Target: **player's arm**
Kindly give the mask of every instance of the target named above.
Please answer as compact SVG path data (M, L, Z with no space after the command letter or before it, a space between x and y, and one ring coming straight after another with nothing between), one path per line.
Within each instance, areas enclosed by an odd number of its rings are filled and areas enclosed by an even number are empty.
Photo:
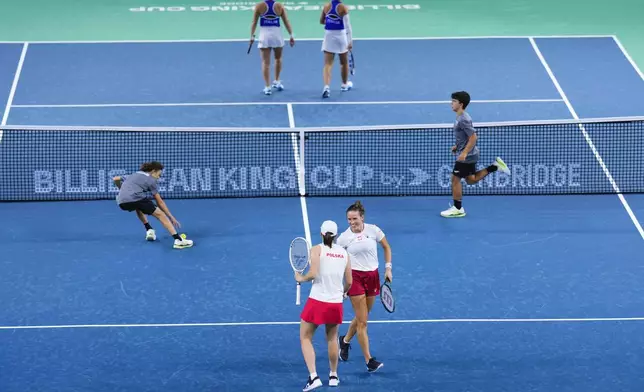
M392 282L392 252L391 247L383 233L381 238L379 242L384 251L385 267L385 278Z
M352 272L350 256L347 253L347 262L345 267L344 276L344 291L345 295L349 291L352 284Z
M392 257L392 251L390 246L386 238L384 236L380 242L381 246L383 249L384 253L385 263L391 265Z
M255 5L252 22L251 27L251 41L253 41L255 37L255 34L259 18L264 11L259 10L264 4L265 3L259 3Z
M349 45L349 49L353 48L352 47L352 28L350 20L348 7L347 7L343 4L342 4L338 7L338 11L341 16L342 16L348 40Z
M294 47L295 41L294 39L292 27L288 18L287 12L283 5L279 3L275 3L275 9L276 13L280 16L284 23L284 25L289 34L290 38L290 45Z
M321 246L316 246L310 250L310 267L308 272L304 275L297 275L296 277L297 281L301 283L310 281L316 278L319 270L319 266L321 250Z
M469 137L466 145L464 148L463 153L466 155L473 149L476 143L478 138L476 133L472 133Z
M326 15L329 11L330 5L328 4L324 6L321 12L320 19L320 24L325 25L326 23Z
M116 186L116 187L120 189L122 184L124 180L124 177L120 176L115 176L114 178L113 176L113 181Z
M461 125L463 129L468 136L468 141L461 154L459 158L464 159L467 155L474 147L476 143L478 138L475 129L470 121L461 121Z
M156 200L157 204L161 210L161 211L165 212L165 213L172 222L176 222L177 220L172 215L168 206L162 198L158 191L154 194L154 200Z

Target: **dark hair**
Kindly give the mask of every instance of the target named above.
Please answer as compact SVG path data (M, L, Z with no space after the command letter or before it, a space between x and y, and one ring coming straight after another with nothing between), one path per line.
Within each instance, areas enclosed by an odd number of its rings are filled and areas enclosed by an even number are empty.
M323 241L324 245L329 246L327 247L332 247L336 236L333 234L329 232L328 232L323 235Z
M163 170L164 166L160 162L156 161L150 161L152 162L147 162L142 164L140 168L141 171L148 173L157 170Z
M470 94L465 91L460 91L452 93L451 98L456 100L463 104L464 109L469 105L470 101Z
M358 211L360 214L360 216L364 216L365 212L365 210L361 202L358 200L350 206L348 208L346 212L354 211Z

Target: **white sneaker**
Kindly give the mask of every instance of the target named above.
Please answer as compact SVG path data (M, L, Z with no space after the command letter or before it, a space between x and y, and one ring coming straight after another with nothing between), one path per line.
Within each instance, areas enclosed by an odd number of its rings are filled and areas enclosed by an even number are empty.
M315 377L314 381L310 379L310 376L307 382L307 383L303 389L304 392L306 392L317 388L322 386L323 385L319 377Z
M156 239L156 234L154 229L148 229L146 233L146 240L149 241L155 241Z
M263 93L266 95L271 95L272 93L272 91L270 87L266 87L263 89Z
M284 87L281 81L275 80L272 84L272 88L273 88L279 91L283 91L284 89Z
M464 208L458 209L454 206L451 206L450 208L446 210L441 212L441 216L448 218L463 217L466 215Z
M510 174L510 171L506 163L499 157L498 156L493 164L493 165L497 166L499 170L507 174Z
M329 376L329 386L332 387L336 387L339 385L340 381L338 377L339 376Z
M193 246L193 242L192 240L184 239L178 240L180 239L175 239L174 244L174 248L179 249L187 248Z
M323 98L329 98L330 94L330 88L327 86L325 86L323 92Z
M353 84L352 81L348 81L347 84L342 84L341 87L341 91L344 92L351 90L353 88Z

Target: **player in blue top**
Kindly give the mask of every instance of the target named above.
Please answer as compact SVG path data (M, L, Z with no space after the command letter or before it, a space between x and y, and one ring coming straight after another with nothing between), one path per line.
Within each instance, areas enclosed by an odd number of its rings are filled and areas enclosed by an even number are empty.
M353 83L348 80L349 74L348 53L352 48L352 30L350 21L348 8L343 4L341 0L333 0L324 6L320 18L320 24L325 25L325 34L321 49L324 53L324 60L323 79L324 83L323 98L328 98L330 94L331 73L334 61L335 53L339 55L341 67L341 74L342 80L341 91L348 91L353 87Z
M280 22L280 18L283 22L290 36L290 47L294 46L295 42L291 26L285 9L282 4L273 0L266 0L256 4L254 9L253 20L251 28L251 45L255 38L255 33L258 21L260 24L260 31L258 43L258 47L261 53L263 75L265 83L265 87L263 91L265 95L271 95L270 73L271 51L274 50L275 64L275 78L272 84L273 88L282 91L284 87L280 80L280 76L282 68L282 52L284 44Z
M156 235L154 230L148 222L146 215L151 215L157 218L170 233L174 239L174 248L181 249L193 246L193 241L182 238L175 229L175 226L180 228L180 223L176 220L159 194L157 181L160 177L164 167L160 162L153 161L142 164L139 171L127 176L117 176L112 179L119 190L117 201L122 210L131 212L135 210L138 217L144 225L146 229L146 240L151 241L156 240ZM151 198L155 199L159 206L155 205Z
M453 111L457 113L454 125L454 134L456 143L451 149L452 153L456 154L456 159L452 173L451 179L451 183L454 205L440 214L444 217L465 217L465 211L462 205L462 186L461 179L464 179L470 185L474 184L480 181L489 174L499 170L507 174L510 174L508 167L502 159L497 157L494 163L484 169L477 171L476 167L479 157L479 150L476 144L478 137L476 131L473 126L471 117L465 110L470 102L470 95L464 91L454 92L451 96L452 100L451 105Z

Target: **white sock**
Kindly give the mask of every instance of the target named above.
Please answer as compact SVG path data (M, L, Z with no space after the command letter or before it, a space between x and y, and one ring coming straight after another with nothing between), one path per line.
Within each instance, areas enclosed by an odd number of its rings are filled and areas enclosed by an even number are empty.
M315 379L317 377L317 373L315 371L314 373L310 373L310 376L311 380Z
M324 88L326 90L330 89L329 85L325 85Z
M337 372L330 372L329 376L332 377L338 377L338 376Z

